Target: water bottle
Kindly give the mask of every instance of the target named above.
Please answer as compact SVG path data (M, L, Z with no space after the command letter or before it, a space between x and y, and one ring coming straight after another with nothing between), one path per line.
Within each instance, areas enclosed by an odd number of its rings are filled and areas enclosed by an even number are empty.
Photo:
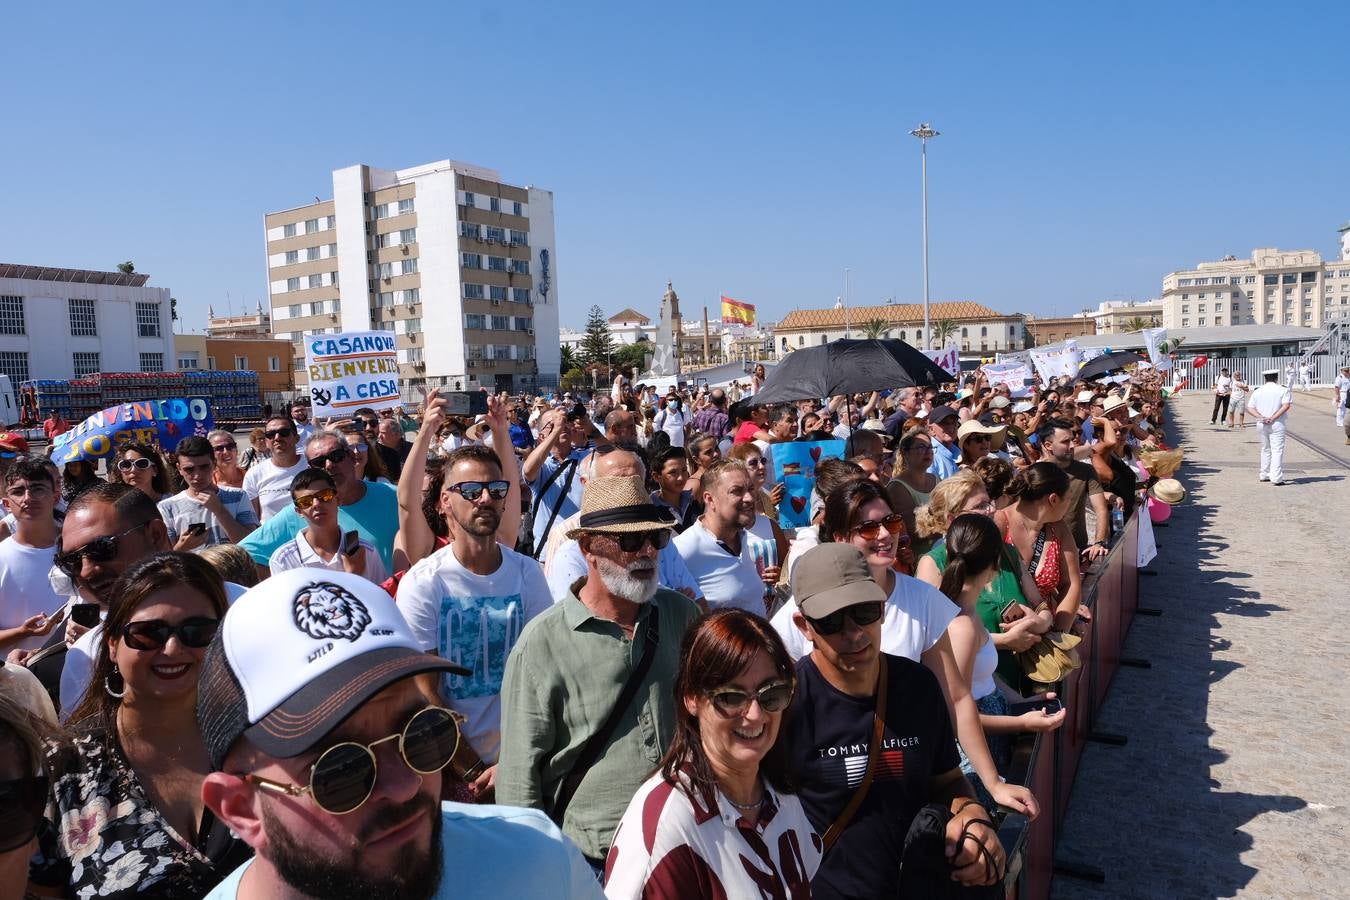
M1114 508L1111 515L1112 523L1113 535L1118 535L1123 532L1125 525L1124 514L1122 509Z

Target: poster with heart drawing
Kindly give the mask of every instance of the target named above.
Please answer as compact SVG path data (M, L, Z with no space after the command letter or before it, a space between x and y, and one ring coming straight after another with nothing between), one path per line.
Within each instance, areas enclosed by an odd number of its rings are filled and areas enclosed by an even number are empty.
M784 495L779 505L779 524L783 529L804 527L810 524L811 493L814 487L816 466L822 459L843 458L846 443L841 440L821 441L795 441L771 445L774 483L782 482L785 486Z

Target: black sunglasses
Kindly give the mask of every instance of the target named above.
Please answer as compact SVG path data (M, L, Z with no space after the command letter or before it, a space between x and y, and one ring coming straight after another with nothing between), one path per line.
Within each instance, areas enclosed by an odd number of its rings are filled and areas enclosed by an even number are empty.
M361 424L366 428L378 427L378 419L363 418L359 417L353 420Z
M0 853L6 853L21 848L34 838L42 822L48 794L49 782L46 776L40 775L23 778L0 781Z
M291 427L287 426L278 429L265 431L264 434L267 439L274 439L280 437L291 437L297 434L296 430Z
M118 555L120 542L122 538L148 525L147 520L118 534L96 538L80 548L65 552L57 552L53 562L60 570L73 579L78 578L85 558L94 563L104 563L112 560Z
M428 707L413 715L402 731L368 744L345 742L331 746L322 752L311 768L308 785L302 786L273 781L251 774L242 777L261 788L295 797L308 793L319 808L333 815L349 814L362 806L373 792L378 775L378 764L373 748L381 743L397 739L400 753L406 765L420 775L428 775L439 771L449 764L458 749L460 734L455 716L451 711L438 707Z
M122 628L122 639L130 648L141 651L153 651L163 649L170 637L176 635L183 646L195 648L203 648L209 645L219 625L219 619L204 617L190 617L175 625L162 620L150 620L131 622Z
M776 681L765 685L753 692L731 688L710 692L709 698L719 713L727 718L743 716L748 710L752 699L757 701L764 711L770 713L780 712L788 706L793 694L793 685L786 681Z
M498 500L503 499L507 496L509 489L509 482L504 480L484 481L466 481L450 485L446 489L459 494L466 500L470 502L476 502L486 488L490 498Z
M672 532L668 529L657 529L655 530L610 534L616 541L623 552L630 553L639 552L649 541L658 551L665 548L671 541Z
M849 605L822 618L806 617L816 632L824 637L839 633L843 628L846 614L858 627L866 627L880 620L884 613L884 604L879 601Z
M324 469L329 464L338 464L344 462L350 454L348 446L344 443L328 453L315 456L309 458L308 463L311 468L320 469Z
M237 443L233 441L229 441L231 442L212 445L213 451L219 453L229 450L237 450Z

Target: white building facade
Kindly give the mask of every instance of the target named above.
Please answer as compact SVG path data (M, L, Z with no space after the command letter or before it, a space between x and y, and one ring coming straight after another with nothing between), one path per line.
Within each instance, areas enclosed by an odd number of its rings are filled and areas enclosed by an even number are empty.
M917 347L934 349L955 344L962 352L986 354L1026 349L1026 334L1023 315L1004 314L972 301L934 302L930 303L930 332L925 340L923 308L921 304L889 304L881 306L845 307L841 302L828 309L794 310L782 318L773 329L776 353L780 359L784 353L846 337L865 338L868 323L874 321L886 323L881 337L899 339ZM943 324L950 326L949 333L940 333Z
M304 337L343 331L384 330L395 333L404 401L417 402L428 387L529 391L558 383L560 354L552 192L504 184L496 171L457 161L445 160L394 172L359 164L333 172L333 199L265 216L270 298L274 333L294 343L297 389L306 388Z
M170 290L147 286L148 274L108 272L0 263L0 373L10 376L16 388L22 381L79 378L98 372L157 372L177 370L173 350Z
M1350 319L1350 222L1340 228L1340 259L1327 261L1315 250L1286 251L1270 248L1255 249L1248 260L1230 256L1218 261L1200 263L1193 269L1169 273L1163 280L1163 326L1170 328L1207 327L1252 324L1273 324L1319 328L1336 319Z

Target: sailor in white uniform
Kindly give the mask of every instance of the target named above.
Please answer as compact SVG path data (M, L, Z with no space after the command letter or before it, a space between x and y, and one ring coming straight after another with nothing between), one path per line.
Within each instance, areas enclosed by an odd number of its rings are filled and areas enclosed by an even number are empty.
M1333 401L1335 406L1337 427L1343 427L1345 422L1347 393L1350 393L1350 366L1342 366L1334 381Z
M1279 384L1279 369L1269 369L1262 372L1264 383L1251 394L1247 404L1247 410L1256 420L1257 432L1261 441L1261 448L1259 480L1279 485L1283 484L1283 459L1285 443L1285 419L1292 403L1292 386Z

